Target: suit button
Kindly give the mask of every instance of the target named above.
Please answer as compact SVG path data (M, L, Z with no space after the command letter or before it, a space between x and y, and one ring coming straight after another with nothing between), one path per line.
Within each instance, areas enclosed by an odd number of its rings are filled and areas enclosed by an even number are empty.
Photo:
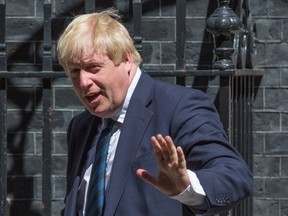
M229 204L230 203L230 199L227 197L225 197L225 204Z

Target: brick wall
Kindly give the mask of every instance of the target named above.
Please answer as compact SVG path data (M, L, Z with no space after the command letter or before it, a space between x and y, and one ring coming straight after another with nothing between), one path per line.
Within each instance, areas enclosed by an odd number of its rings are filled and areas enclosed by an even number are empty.
M11 215L16 216L34 216L41 215L42 185L41 171L42 159L42 81L36 78L15 78L7 80L7 85L8 113L7 117L8 139L8 172L7 187L8 203ZM43 1L33 0L17 0L13 1L6 1L6 41L8 70L24 72L29 71L41 71L43 30ZM63 208L63 198L65 194L65 186L66 154L67 150L66 143L66 132L69 122L74 115L83 110L82 106L79 102L72 89L70 81L66 78L53 80L53 112L52 117L53 121L52 166L52 215L59 215L60 208ZM73 7L72 2L75 6L75 11L82 7L80 1L72 1L70 3L66 1L51 1L53 4L53 16L59 20L53 21L53 39L56 40L65 20L61 19L63 7Z
M264 71L264 76L256 80L257 84L257 91L254 104L254 170L255 180L254 215L269 216L288 215L288 170L285 166L288 162L288 94L287 41L288 37L287 16L288 2L275 0L251 0L251 10L257 31L255 36L256 40L255 47L257 54L254 59L255 69ZM42 116L41 80L35 78L31 79L16 78L8 80L8 196L11 207L11 215L40 215L41 209L41 168ZM43 1L35 0L14 0L7 2L7 20L6 31L8 70L21 71L41 71L43 27ZM148 69L175 69L175 0L145 0L143 7L143 21L142 25L144 66ZM57 215L62 207L65 190L66 145L66 129L71 118L83 109L73 91L69 80L65 78L53 80L53 172L52 205L53 215ZM205 21L216 5L216 1L187 0L187 41L186 62L188 68L203 68L211 66L212 58L212 43L211 36L204 29ZM51 0L53 11L53 40L56 40L65 23L64 17L84 11L84 1L78 0ZM198 87L202 85L211 96L216 97L218 86L218 78L213 76L208 78L187 78L186 82L187 86ZM132 33L132 21L128 15L131 11L130 5L124 0L107 1L100 0L95 3L100 8L114 6L119 7L125 16L125 24ZM175 79L166 79L172 83ZM55 64L55 70L59 69Z
M288 53L288 38L287 34L288 24L288 17L287 13L288 5L288 1L268 0L264 1L256 0L251 2L253 16L256 29L256 46L257 56L255 60L256 67L264 70L264 75L258 84L260 84L254 105L254 170L255 182L254 215L288 215L288 170L287 168L288 158L288 67L287 55Z

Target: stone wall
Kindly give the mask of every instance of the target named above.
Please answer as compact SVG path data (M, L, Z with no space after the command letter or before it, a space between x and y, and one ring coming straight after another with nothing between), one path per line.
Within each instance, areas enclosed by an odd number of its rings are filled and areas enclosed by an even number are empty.
M254 105L254 174L255 178L254 215L269 216L288 215L288 169L286 165L288 161L288 66L287 60L288 48L287 42L288 37L287 12L288 2L276 0L250 0L251 8L256 31L255 38L255 51L256 55L254 60L255 70L263 71L264 76L256 79L256 91ZM36 78L30 79L14 78L8 80L8 189L8 201L11 208L11 215L41 215L41 168L42 116L41 80ZM6 29L8 71L41 71L43 27L43 1L35 0L7 0ZM143 58L145 68L154 70L163 69L175 70L175 0L143 0L143 7L142 31L143 39ZM66 132L70 119L76 114L83 110L71 87L70 81L66 78L60 78L53 81L53 148L52 205L53 215L58 215L60 210L63 206L63 199L65 192L66 143ZM188 68L197 69L211 66L213 58L212 50L213 46L211 35L204 30L205 21L216 7L216 1L188 0L186 9L187 17L187 43L186 62ZM53 11L53 38L55 42L67 21L65 17L84 12L84 1L78 0L51 0ZM124 16L125 24L132 34L131 4L123 0L96 0L97 9L114 6L118 8ZM218 84L218 77L198 78L191 78L186 79L186 86L200 87L205 84L206 91L213 97L217 94ZM54 69L59 71L54 52ZM166 81L175 82L174 78L170 78Z
M259 82L260 86L257 94L255 98L254 109L254 170L255 182L254 211L255 215L288 215L288 168L287 170L288 157L288 63L287 59L288 53L288 31L288 17L287 12L288 6L288 2L275 0L266 0L264 1L256 0L251 2L252 8L252 12L256 30L256 47L257 55L255 59L255 66L264 71L264 75Z

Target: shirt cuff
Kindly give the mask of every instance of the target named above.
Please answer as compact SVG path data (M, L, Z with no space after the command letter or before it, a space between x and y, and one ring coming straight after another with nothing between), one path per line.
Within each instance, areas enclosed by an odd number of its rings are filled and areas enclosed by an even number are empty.
M193 171L189 170L187 170L190 180L190 185L181 193L175 196L170 196L170 198L177 200L182 203L186 205L192 206L196 206L201 205L205 203L205 199L206 195L204 190L197 176Z

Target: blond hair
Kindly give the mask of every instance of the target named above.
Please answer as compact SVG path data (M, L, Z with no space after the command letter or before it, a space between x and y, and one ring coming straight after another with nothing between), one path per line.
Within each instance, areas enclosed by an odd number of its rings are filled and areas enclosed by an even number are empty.
M84 54L93 54L99 52L108 56L108 57L115 65L119 65L126 57L128 53L131 53L132 60L138 67L142 60L140 55L134 46L133 41L125 27L119 21L120 17L115 9L110 9L97 13L86 14L75 17L73 21L69 24L60 37L57 44L58 61L63 67L67 74L67 67L71 61L80 60Z

